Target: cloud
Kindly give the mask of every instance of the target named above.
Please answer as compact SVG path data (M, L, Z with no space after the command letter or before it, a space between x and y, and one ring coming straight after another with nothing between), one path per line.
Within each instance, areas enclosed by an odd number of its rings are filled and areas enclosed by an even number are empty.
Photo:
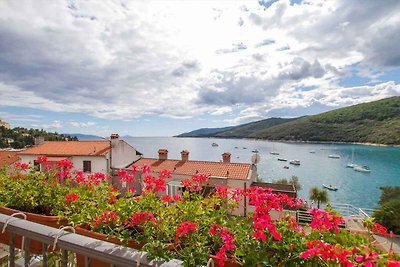
M6 120L6 121L25 122L36 122L40 120L40 119L44 117L42 115L30 114L15 114L7 112L0 112L0 119Z
M169 1L123 1L105 0L100 3L51 1L0 1L0 106L25 107L58 112L81 112L98 118L128 120L150 115L185 119L204 114L219 115L238 114L235 122L275 115L305 114L386 96L399 95L398 78L384 77L387 72L400 73L400 27L400 1L388 0L383 4L378 1L360 0L305 1L293 5L289 0L271 1L267 0L234 2L228 5L223 1L184 1L178 3ZM346 86L341 80L361 77L368 79L365 86ZM77 127L85 127L85 122L76 122ZM313 88L304 92L299 88Z
M70 125L74 127L81 128L89 128L97 124L94 122L80 122L72 121L68 123L70 124Z

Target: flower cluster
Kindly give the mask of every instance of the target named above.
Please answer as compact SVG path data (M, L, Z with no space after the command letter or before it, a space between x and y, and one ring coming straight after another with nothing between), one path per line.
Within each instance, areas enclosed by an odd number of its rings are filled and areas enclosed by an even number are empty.
M70 203L75 201L79 201L79 198L77 194L75 193L69 193L71 194L67 194L64 199L66 201L64 202Z
M217 224L213 224L210 229L209 232L212 236L216 235L220 235L223 244L220 248L216 255L217 260L218 258L218 263L220 267L223 267L225 263L224 262L227 258L226 252L233 250L236 247L234 241L235 243L235 238L234 238L232 233L225 227L221 227L221 226Z
M373 233L382 235L387 237L388 236L388 232L387 228L378 223L374 222L372 225L372 231Z
M135 171L133 171L130 173L123 169L119 169L118 171L117 169L117 173L119 177L119 182L121 183L125 182L129 183L133 183L135 182L135 178L134 176L136 171L136 169L134 169Z
M29 164L25 163L15 162L14 164L14 168L17 169L19 169L23 171L27 170L29 168Z
M57 173L58 177L57 181L59 182L72 177L72 174L70 170L74 167L73 163L67 159L63 159L57 163L57 168L58 166L59 170Z
M137 226L148 221L150 221L154 223L156 223L156 220L153 214L149 212L137 212L131 216L130 220L127 224L128 227L132 227Z
M97 227L102 224L107 224L112 222L116 222L119 218L115 212L111 211L103 211L101 216L99 217L95 217L94 220L93 226L96 227Z
M342 217L334 215L334 214L330 212L317 209L313 209L308 212L313 215L313 219L310 225L313 229L316 229L322 231L329 230L333 229L337 234L340 230L339 229L339 225L344 223L344 219Z
M169 171L168 171L165 170L160 172L158 178L153 177L155 176L147 175L143 180L143 181L145 184L145 191L156 192L162 192L166 191L166 189L165 184L166 184L165 180L166 178L170 178L172 177Z
M313 240L307 243L308 250L307 250L301 254L301 258L306 259L312 257L321 258L326 261L339 262L343 266L350 267L355 265L351 262L348 258L352 253L335 245L322 242L318 240Z
M187 234L192 231L192 232L197 230L197 224L193 222L187 221L180 223L180 224L176 230L175 238L175 242L177 243L180 236L186 235Z

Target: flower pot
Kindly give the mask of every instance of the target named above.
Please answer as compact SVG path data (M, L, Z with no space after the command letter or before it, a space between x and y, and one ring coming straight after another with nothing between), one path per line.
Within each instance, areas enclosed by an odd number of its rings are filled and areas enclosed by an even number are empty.
M65 219L60 220L60 216L49 216L31 213L23 212L27 216L27 220L33 222L51 227L58 228L63 225L66 226L69 222ZM34 240L30 240L30 250L29 248L31 254L42 254L42 243ZM8 215L11 215L15 213L21 212L21 211L13 209L0 206L0 213ZM7 230L3 233L0 232L0 243L4 244L9 245L9 233ZM21 249L22 239L21 235L15 235L14 243L15 247ZM49 250L50 252L53 246L49 246ZM22 218L19 215L18 218Z
M224 267L243 267L243 265L239 263L232 259L228 258L229 259L224 259ZM214 255L210 255L209 257L213 260L214 266L216 267L220 266L218 258Z
M91 231L89 226L87 225L80 225L75 228L77 234L83 235L89 237L103 241L113 243L118 245L122 245L122 242L118 239L114 237L108 238L107 235ZM111 265L108 263L100 261L102 260L94 259L94 258L90 260L90 266L93 267L108 267ZM129 240L127 244L128 247L133 248L139 250L143 247L144 243L137 243L137 242L133 240ZM85 259L84 255L76 254L77 262L77 266L80 267L84 267L85 265Z

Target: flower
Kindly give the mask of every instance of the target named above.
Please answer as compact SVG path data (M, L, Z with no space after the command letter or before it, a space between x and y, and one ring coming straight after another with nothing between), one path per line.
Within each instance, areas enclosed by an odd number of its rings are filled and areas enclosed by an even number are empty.
M197 224L193 222L187 221L181 223L180 224L176 230L175 238L175 242L178 242L179 237L185 235L191 231L195 231L199 228L197 228Z
M342 217L334 215L333 213L317 209L313 209L308 212L313 215L313 219L310 225L312 227L311 228L324 231L325 230L329 230L333 229L337 234L339 231L339 225L344 223L344 219Z
M48 160L46 156L38 156L36 160L36 161L38 164L47 162Z
M153 221L151 222L156 223L156 220L153 214L149 212L136 212L136 213L132 215L130 221L130 222L126 225L130 227L139 225L148 221Z
M167 203L171 203L172 201L172 197L168 195L163 195L161 198L162 201Z
M382 235L388 237L388 232L387 228L378 223L374 222L376 223L373 223L372 227L372 231L373 233Z
M97 227L102 224L106 224L111 222L115 222L119 219L116 213L115 212L106 210L107 211L103 211L101 217L96 217L94 220L94 222L93 226L96 227Z
M70 203L75 201L79 201L79 198L77 194L75 193L69 193L71 194L67 194L64 199L66 201L64 202Z

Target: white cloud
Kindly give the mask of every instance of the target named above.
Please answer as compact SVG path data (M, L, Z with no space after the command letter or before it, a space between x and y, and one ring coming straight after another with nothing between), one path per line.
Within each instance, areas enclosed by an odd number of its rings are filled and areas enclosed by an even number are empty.
M264 117L270 114L285 114L285 108L305 114L316 110L399 94L398 84L389 80L380 81L386 70L400 68L400 27L400 1L388 0L384 5L378 1L347 1L343 0L321 1L305 1L301 4L291 5L289 0L273 1L241 1L237 2L213 1L130 1L76 2L25 0L26 1L0 1L0 105L35 108L49 111L82 112L100 118L130 120L146 115L156 115L174 118L188 118L205 113L217 116L239 110L239 117L234 119L233 123ZM376 85L347 88L340 84L340 80L351 75L366 77ZM69 122L74 127L90 127L84 122ZM314 88L303 92L300 87Z
M70 124L70 125L74 127L81 128L88 128L93 126L97 124L94 122L80 122L72 121L68 123Z

